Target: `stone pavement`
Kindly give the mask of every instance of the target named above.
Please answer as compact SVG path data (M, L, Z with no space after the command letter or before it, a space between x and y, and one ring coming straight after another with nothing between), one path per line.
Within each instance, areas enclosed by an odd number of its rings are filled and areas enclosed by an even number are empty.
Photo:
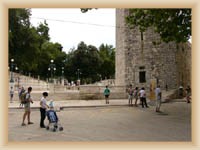
M110 104L105 104L105 100L104 99L100 99L98 100L56 100L54 101L54 105L56 109L70 108L81 107L98 107L115 106L120 106L124 105L124 106L128 105L128 99L110 99ZM8 103L8 108L16 109L21 108L20 105L18 98L15 98L13 102L14 103ZM34 109L38 109L40 107L39 100L34 100L34 103L30 106ZM164 91L162 103L169 102L172 100L168 100L166 97L167 93L165 92ZM181 99L174 99L171 101L176 102L185 102L185 98ZM151 105L155 105L154 102L156 101L147 99L147 103L149 103ZM133 98L133 102L134 104L134 100ZM139 99L138 102L139 104Z
M125 105L124 106L128 105L128 100L126 99L114 99L110 100L110 102L109 104L105 104L105 100L103 99L99 100L70 100L58 101L54 101L54 105L56 109L62 108L60 109L67 108L84 107L98 107L115 106L121 106ZM13 103L9 103L8 106L11 110L12 107L12 109L16 109L21 108L20 105L19 101L14 101ZM35 100L33 104L31 104L31 108L36 109L38 109L40 106L40 101L37 100L36 102ZM49 103L48 101L47 104Z
M133 141L174 141L191 142L191 104L188 104L182 99L173 100L173 102L167 103L163 103L161 107L162 113L155 113L155 106L153 102L149 101L148 100L149 108L133 107L127 107L128 99L123 99L119 100L110 100L110 104L105 104L105 100L91 100L87 101L81 100L54 101L57 110L61 107L61 111L56 112L65 130L54 132L48 131L39 127L40 116L39 107L39 101L35 101L32 106L31 119L35 124L31 125L21 126L22 117L24 112L19 106L19 102L9 103L8 128L8 141L20 141L24 142L31 141ZM44 124L48 124L47 119Z

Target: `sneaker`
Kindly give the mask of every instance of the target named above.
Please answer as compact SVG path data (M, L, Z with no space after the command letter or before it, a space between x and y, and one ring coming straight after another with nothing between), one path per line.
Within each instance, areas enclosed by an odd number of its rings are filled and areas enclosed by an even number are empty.
M45 126L41 126L41 128L47 128Z
M33 124L33 122L28 122L28 124Z
M24 126L27 124L23 123L20 125Z

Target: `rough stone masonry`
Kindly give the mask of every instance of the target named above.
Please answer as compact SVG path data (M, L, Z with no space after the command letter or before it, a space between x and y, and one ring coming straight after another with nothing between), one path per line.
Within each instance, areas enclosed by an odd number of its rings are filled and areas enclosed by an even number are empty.
M160 36L156 33L150 28L142 35L138 28L131 29L127 27L125 22L125 18L128 14L128 9L116 9L116 80L115 82L116 86L127 86L130 84L140 87L145 87L150 89L154 87L159 83L163 89L168 85L168 89L173 89L177 88L181 85L184 87L191 84L191 45L189 42L185 43L181 43L177 44L174 42L165 43L161 41Z

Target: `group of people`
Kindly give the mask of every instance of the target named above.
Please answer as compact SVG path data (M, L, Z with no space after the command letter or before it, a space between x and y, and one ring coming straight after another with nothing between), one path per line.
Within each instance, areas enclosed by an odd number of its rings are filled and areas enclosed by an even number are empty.
M132 102L134 97L135 101L135 105L137 108L138 104L137 106L138 99L140 99L140 102L142 106L143 109L145 105L146 108L150 107L147 105L146 96L145 88L143 86L139 91L139 89L137 86L134 90L131 84L130 85L127 91L128 95L128 98L129 106L133 106ZM160 85L157 85L156 90L155 88L156 104L156 112L160 112L160 108L161 104L162 93L161 90Z
M138 107L138 99L140 99L140 102L142 106L142 108L146 107L146 108L150 107L147 105L146 96L145 88L143 87L139 90L138 86L137 88L136 86L134 90L133 87L130 83L130 85L128 89L127 88L128 98L128 104L129 106L133 106L133 99L135 99L135 106ZM160 112L161 100L162 95L161 92L160 86L159 84L155 90L156 100L156 112ZM105 100L106 104L109 104L109 100L110 90L107 85L105 89L104 88L104 92Z
M135 105L137 108L138 104L138 99L140 99L140 103L142 106L142 108L146 107L146 108L150 107L147 105L145 88L143 87L139 90L138 86L133 89L132 85L130 84L129 88L127 89L128 97L128 102L129 106L133 106L133 99L135 99ZM53 111L53 104L52 100L48 106L47 103L48 92L43 92L42 95L42 97L40 101L40 125L41 128L45 128L46 127L44 121L47 115L49 121L49 119L50 119L47 112L48 109L52 111ZM33 103L33 100L31 96L32 88L33 87L29 87L28 90L25 95L26 103L23 104L24 108L25 111L23 115L22 124L20 125L24 126L26 125L25 122L26 116L28 121L28 126L29 124L33 124L30 119L31 110L30 107L30 103ZM155 90L156 102L156 112L160 112L161 102L162 96L162 92L159 84L156 88ZM105 89L104 88L104 92L105 100L106 104L110 104L109 103L110 90L107 85ZM185 88L186 93L186 97L187 103L190 103L191 101L191 90L190 86L187 86L186 90ZM13 87L11 87L10 96L11 94L11 101L10 99L11 103L13 98L14 92ZM22 88L19 93L19 98L22 93L26 91L25 90L22 86ZM58 118L54 110L54 116L53 120L58 121ZM51 118L52 119L52 115Z
M138 99L140 99L140 102L142 106L143 109L144 107L144 106L148 108L149 106L147 105L146 98L146 94L145 89L143 86L139 91L139 89L137 86L134 90L131 83L128 89L127 88L128 98L128 102L129 106L133 106L133 99L135 99L135 105L137 108L138 104Z
M58 122L58 118L56 113L53 108L54 108L53 103L53 101L50 101L49 105L47 105L47 100L48 94L47 92L43 92L42 95L42 97L40 101L40 127L42 128L46 128L46 127L44 123L46 116L48 117L49 122L53 122L57 123ZM34 123L32 121L31 123L30 116L31 112L30 103L33 103L33 100L31 96L32 88L33 87L29 87L28 90L25 95L26 103L23 104L24 108L25 111L23 115L22 124L20 125L25 126L26 126L25 121L26 117L28 122L26 123L29 125Z

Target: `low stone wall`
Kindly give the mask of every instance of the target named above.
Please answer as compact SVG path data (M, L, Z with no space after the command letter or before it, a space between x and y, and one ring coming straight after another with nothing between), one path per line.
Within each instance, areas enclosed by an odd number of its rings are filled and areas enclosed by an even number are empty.
M91 99L104 99L104 94L103 94L105 87L106 86L92 86L82 85L84 86L80 86L80 99L88 100ZM110 95L110 99L121 99L126 98L126 91L124 86L110 86L109 88L111 93Z
M79 87L79 90L77 90L78 88L73 89L69 90L62 91L59 89L58 91L55 87L55 90L51 90L47 91L49 94L48 98L49 100L52 99L56 101L57 100L89 100L104 99L104 94L103 94L105 87L106 86L85 86L85 85ZM127 95L125 91L125 87L121 86L115 87L117 86L112 86L108 88L111 90L110 99L122 99L127 98ZM40 100L44 91L32 91L32 93L31 94L34 100ZM17 93L16 93L14 98L17 99L18 99Z

